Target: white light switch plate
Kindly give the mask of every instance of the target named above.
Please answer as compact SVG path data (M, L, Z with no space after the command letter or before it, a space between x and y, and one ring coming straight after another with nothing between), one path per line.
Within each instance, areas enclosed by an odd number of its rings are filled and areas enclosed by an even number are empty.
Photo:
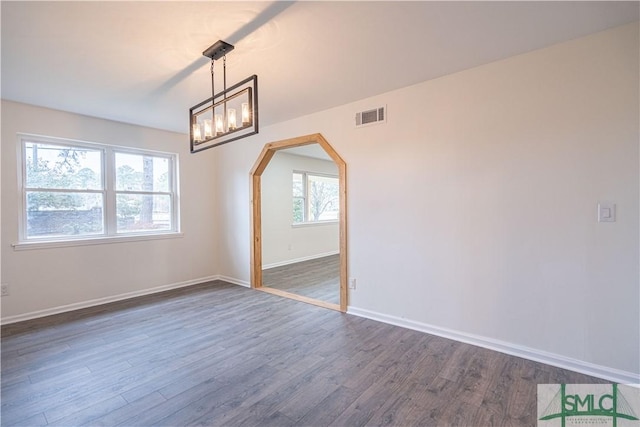
M598 222L616 222L616 207L615 203L609 202L598 202Z

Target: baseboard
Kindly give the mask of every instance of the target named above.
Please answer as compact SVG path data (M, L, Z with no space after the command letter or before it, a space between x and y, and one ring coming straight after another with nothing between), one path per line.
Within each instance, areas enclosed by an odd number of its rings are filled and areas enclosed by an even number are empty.
M308 256L294 259L273 263L263 265L262 269L265 270L292 264L322 258L329 256L340 254L339 250Z
M149 295L165 291L184 287L216 280L227 280L217 276L209 276L157 287L121 294L113 296L95 299L67 305L27 313L13 316L10 316L0 319L0 324L4 325L62 313L105 304L146 295Z
M622 384L636 385L640 383L640 375L633 373L591 363L511 343L431 325L349 306L347 313L353 315L370 319L442 337L511 355L588 375Z
M217 278L215 279L220 280L233 284L249 288L251 287L249 282L227 276L219 275L215 277Z

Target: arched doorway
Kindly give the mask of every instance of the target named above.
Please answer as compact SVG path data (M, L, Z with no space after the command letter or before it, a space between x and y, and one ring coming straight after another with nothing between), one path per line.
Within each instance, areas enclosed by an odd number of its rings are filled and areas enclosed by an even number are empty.
M328 308L346 312L347 306L347 240L346 217L347 213L346 206L346 165L344 161L320 133L308 135L269 143L265 145L251 171L252 191L252 212L251 283L252 288ZM337 165L339 181L339 271L340 275L339 286L339 304L333 304L275 289L263 287L262 208L262 174L277 151L313 144L318 144Z

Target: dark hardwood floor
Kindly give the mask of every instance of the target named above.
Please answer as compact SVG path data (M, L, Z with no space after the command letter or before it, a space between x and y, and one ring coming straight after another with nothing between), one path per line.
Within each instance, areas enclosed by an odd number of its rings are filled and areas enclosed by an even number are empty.
M2 327L1 426L23 425L98 426L171 426L194 425L219 426L350 426L373 425L417 426L532 426L536 424L536 384L605 382L594 378L458 342L333 311L221 282L204 284Z
M326 257L263 270L263 286L269 287L335 304L340 304L340 264L339 255L332 255Z

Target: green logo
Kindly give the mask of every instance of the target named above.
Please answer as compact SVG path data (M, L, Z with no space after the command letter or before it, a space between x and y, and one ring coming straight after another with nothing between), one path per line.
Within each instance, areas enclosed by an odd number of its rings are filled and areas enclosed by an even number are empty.
M603 424L603 420L609 417L610 425L617 427L619 420L639 421L633 407L639 405L635 395L631 396L631 404L620 390L617 384L607 385L570 385L571 391L567 390L567 384L560 384L559 390L555 393L546 407L540 412L541 386L554 386L550 385L538 385L539 421L547 421L559 418L562 427L566 427L568 417L582 417L580 420L573 418L572 424Z

